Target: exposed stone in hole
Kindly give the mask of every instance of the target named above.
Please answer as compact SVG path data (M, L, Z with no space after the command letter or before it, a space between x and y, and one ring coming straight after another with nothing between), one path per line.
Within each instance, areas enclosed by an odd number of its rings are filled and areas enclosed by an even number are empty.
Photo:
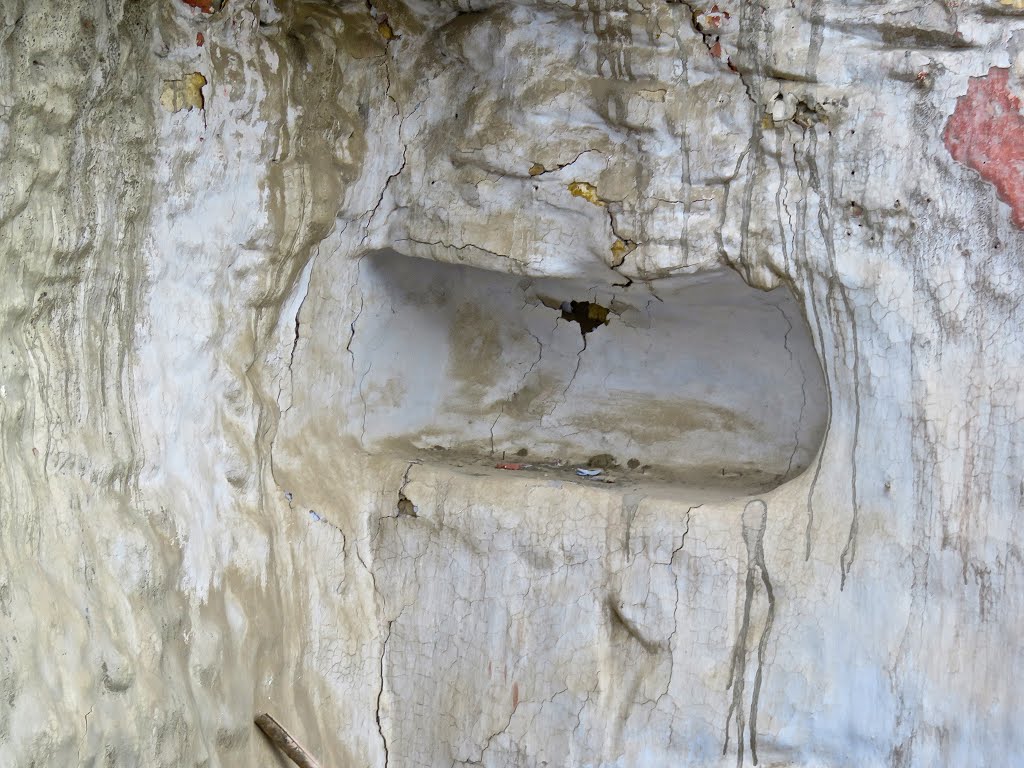
M562 319L579 324L581 333L584 336L602 325L607 325L609 321L609 308L595 302L570 300L563 302L560 307Z
M417 517L416 507L410 499L406 497L404 493L400 492L397 504L398 515L401 516Z
M624 289L594 278L525 277L403 256L388 250L362 258L358 297L344 296L351 306L363 306L352 340L338 338L336 366L354 372L353 400L345 405L324 402L324 408L342 417L338 428L372 453L464 467L478 465L493 471L496 459L528 452L531 468L515 477L556 467L570 482L579 482L574 469L605 453L611 460L601 476L622 483L673 483L731 493L764 492L802 471L816 455L824 429L828 401L821 370L801 308L787 288L766 292L751 288L732 270L665 278L650 288L640 282ZM342 300L331 295L332 267L328 266L309 290L311 323L316 302ZM309 328L310 337L330 338L330 328Z

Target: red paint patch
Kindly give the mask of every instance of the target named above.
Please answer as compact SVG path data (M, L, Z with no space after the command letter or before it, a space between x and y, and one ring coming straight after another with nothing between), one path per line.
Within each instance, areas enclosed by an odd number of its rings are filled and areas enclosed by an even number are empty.
M515 710L517 709L519 701L519 687L517 682L514 682L512 688L512 709Z
M200 47L204 46L205 38L202 32L197 32L196 41L196 45Z
M186 5L199 9L204 13L211 14L215 12L214 4L215 0L180 0Z
M1021 100L1009 88L1009 69L992 67L986 76L969 79L967 94L959 99L944 131L943 140L952 157L961 163L979 172L982 178L994 186L999 198L1010 206L1012 223L1019 228L1024 229L1024 118L1021 114Z
M711 55L716 58L721 58L722 52L722 48L720 42L716 42L708 49Z

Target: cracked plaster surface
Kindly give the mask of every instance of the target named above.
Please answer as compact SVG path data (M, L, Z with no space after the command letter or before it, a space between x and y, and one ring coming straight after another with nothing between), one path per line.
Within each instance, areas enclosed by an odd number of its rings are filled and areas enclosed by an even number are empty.
M1020 10L995 1L787 2L696 4L623 0L389 2L7 2L0 9L0 495L0 765L245 766L272 759L250 718L268 708L326 763L385 766L704 765L1012 766L1024 762L1020 729L1022 443L1019 184L981 161L1017 157L1011 116L989 114L982 93L1014 106L1024 92ZM822 446L804 473L763 494L704 498L682 485L652 493L374 455L322 408L334 392L349 402L365 390L356 353L364 320L363 256L384 250L534 278L570 278L655 292L664 278L730 268L761 289L785 284L799 300L830 399ZM160 105L165 83L203 76L201 108L171 112Z

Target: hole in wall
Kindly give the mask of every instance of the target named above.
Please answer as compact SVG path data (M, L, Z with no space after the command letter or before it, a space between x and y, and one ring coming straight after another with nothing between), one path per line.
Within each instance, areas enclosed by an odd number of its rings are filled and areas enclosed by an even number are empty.
M609 308L601 305L596 302L568 300L560 304L561 315L562 319L572 322L576 322L580 328L581 335L585 336L599 327L608 324Z
M418 515L416 507L412 501L403 493L399 492L396 507L398 516L417 517Z
M340 342L338 364L352 365L360 385L349 428L368 452L414 455L426 461L492 466L507 459L509 469L599 467L601 480L680 483L743 492L764 492L801 472L817 454L829 406L821 368L799 305L787 287L767 292L752 288L731 270L658 280L652 290L638 283L626 288L579 279L528 278L410 257L387 251L365 256L360 267L360 314L354 336Z

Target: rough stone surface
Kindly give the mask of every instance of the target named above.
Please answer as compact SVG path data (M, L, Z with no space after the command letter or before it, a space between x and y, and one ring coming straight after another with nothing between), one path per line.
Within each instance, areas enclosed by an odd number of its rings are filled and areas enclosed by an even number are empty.
M1024 96L1024 11L1004 0L686 4L635 0L429 1L9 0L0 6L0 766L247 766L275 760L251 717L268 709L328 766L1010 766L1024 764L1021 509L1024 498L1021 101ZM561 315L566 300L610 309L591 332ZM427 268L408 257L450 264L431 293L407 279ZM732 313L705 286L731 280L749 300ZM395 260L401 293L370 277L381 257ZM714 372L698 352L732 337ZM576 405L595 401L608 421L585 424ZM571 473L587 457L610 485ZM532 374L533 333L552 349ZM631 468L628 441L658 455ZM504 459L536 465L517 472L493 468ZM724 465L742 481L711 482Z

